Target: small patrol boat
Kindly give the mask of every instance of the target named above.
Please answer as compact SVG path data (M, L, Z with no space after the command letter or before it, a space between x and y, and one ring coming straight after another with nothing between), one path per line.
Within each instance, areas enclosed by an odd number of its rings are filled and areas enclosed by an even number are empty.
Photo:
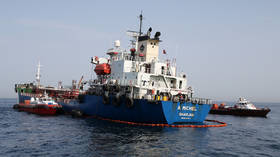
M268 108L259 108L255 107L255 105L248 101L244 98L239 98L239 100L233 107L227 106L224 103L220 104L220 106L217 104L213 104L211 109L209 113L212 114L230 115L245 116L263 117L267 117L266 116L271 110Z
M14 109L18 109L19 111L23 111L40 115L53 115L63 113L62 107L58 102L57 100L62 97L69 98L78 97L76 96L80 93L77 89L64 88L62 86L62 82L58 82L58 86L57 88L50 86L44 86L40 84L40 79L41 75L40 73L41 69L41 65L39 61L36 76L36 82L30 83L19 84L15 84L15 92L18 93L18 103L13 106ZM75 87L76 88L76 84Z
M44 96L40 98L31 97L31 99L29 100L25 100L24 103L21 103L14 105L13 109L18 109L19 111L23 111L35 114L42 115L54 115L62 111L62 107L51 98L45 95L46 96Z

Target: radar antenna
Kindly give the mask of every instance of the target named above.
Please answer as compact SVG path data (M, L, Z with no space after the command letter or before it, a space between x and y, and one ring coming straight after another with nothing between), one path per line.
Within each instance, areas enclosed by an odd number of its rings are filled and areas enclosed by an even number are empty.
M132 48L137 48L138 44L137 46L138 40L139 32L134 31L130 31L130 30L126 32L127 35L133 38L131 41L130 39L131 43Z

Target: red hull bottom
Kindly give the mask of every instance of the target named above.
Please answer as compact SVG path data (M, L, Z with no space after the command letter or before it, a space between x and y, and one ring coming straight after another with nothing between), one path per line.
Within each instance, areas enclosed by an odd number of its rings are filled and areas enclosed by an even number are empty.
M19 111L22 111L35 114L42 115L56 115L58 110L57 107L50 106L46 105L42 105L36 106L37 105L30 107L32 106L26 105L20 105L22 104L18 105L18 107L17 107Z

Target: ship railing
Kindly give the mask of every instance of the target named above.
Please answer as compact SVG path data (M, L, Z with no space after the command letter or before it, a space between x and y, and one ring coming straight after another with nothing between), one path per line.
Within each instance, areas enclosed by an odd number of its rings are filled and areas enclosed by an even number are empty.
M137 80L130 80L122 79L124 80L120 80L120 85L126 86L130 86L137 85Z
M156 62L160 63L169 64L169 66L176 66L176 62L172 60L172 61L169 59L162 59L158 58L157 57Z
M166 75L171 76L172 73L171 73L170 69L162 69L161 72L162 75Z
M133 58L130 54L126 54L122 57L118 58L119 61L121 59L128 60L132 61L133 59ZM136 56L134 57L134 61L141 61L141 62L145 60L144 57L140 57Z
M196 98L192 97L194 98L190 98L190 101L195 104L212 104L212 100L211 99L203 98Z

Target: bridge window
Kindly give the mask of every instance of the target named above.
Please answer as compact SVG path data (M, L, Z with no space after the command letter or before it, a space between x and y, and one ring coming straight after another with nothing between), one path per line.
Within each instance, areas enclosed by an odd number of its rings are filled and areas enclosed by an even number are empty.
M179 84L179 89L183 88L182 87L182 81L180 81Z

